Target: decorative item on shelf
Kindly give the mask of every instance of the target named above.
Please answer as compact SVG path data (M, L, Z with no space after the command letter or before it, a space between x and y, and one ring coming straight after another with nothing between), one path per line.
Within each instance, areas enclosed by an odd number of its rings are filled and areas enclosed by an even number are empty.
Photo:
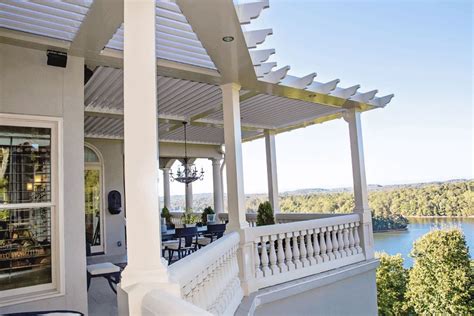
M121 206L121 195L119 191L113 190L108 193L108 209L111 214L115 215L120 214L122 209Z
M172 170L170 171L171 181L177 181L181 183L188 184L198 180L203 180L204 176L204 171L201 167L201 171L199 172L194 164L190 163L187 155L187 137L186 130L187 122L183 122L184 130L184 157L182 165L182 170L179 166L175 175Z
M205 225L209 223L215 223L215 218L216 216L214 210L211 208L213 207L207 206L203 211L201 217L201 223Z
M192 209L188 208L184 213L181 219L185 227L195 227L196 225L199 221L199 217L192 213Z

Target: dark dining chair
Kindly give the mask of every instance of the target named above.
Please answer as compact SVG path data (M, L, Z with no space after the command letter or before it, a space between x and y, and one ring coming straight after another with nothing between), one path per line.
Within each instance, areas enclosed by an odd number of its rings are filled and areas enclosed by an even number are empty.
M207 231L203 236L199 237L197 243L199 248L205 246L222 237L225 232L226 228L226 224L213 224L211 225L207 225Z
M198 232L197 227L188 227L186 228L175 228L175 235L177 240L173 242L169 242L165 244L165 248L168 252L168 263L171 264L175 253L176 252L178 256L178 260L192 253L197 250Z

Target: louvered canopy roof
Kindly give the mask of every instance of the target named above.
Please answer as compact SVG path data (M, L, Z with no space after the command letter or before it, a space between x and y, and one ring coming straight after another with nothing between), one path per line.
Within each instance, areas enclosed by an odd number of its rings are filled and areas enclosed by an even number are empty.
M240 96L242 134L243 140L251 140L263 136L264 129L278 133L341 117L348 107L365 111L386 106L394 95L378 96L377 90L359 92L360 86L340 87L338 78L324 83L316 80L316 71L300 77L291 74L291 66L280 67L274 62L268 62L277 49L260 49L259 47L273 32L271 28L253 29L252 23L269 4L269 0L199 0L156 0L156 52L158 72L157 81L157 113L161 141L182 142L182 120L190 122L188 137L192 143L220 144L224 143L223 130L222 95L218 85L231 82L239 83L242 87ZM16 44L43 50L55 49L84 57L87 66L95 71L85 88L85 132L88 137L121 138L123 134L123 74L122 70L123 46L123 7L116 2L108 0L19 1L15 0L2 0L0 4L0 43ZM235 39L229 43L222 40L229 36ZM140 103L135 106L140 111Z

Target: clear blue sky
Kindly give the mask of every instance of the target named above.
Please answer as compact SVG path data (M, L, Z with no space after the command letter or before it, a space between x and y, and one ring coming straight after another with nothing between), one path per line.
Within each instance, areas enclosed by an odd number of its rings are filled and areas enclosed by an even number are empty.
M459 178L473 178L473 75L472 68L473 56L473 6L471 1L351 1L324 1L270 0L270 6L248 29L271 27L274 33L261 47L276 48L276 54L270 59L278 62L278 66L291 65L290 75L303 75L316 71L316 80L324 82L337 78L341 79L340 86L362 85L360 91L378 89L381 95L394 93L395 97L386 108L367 112L362 115L367 178L369 184L387 184L421 182ZM317 187L325 188L350 186L352 182L347 124L341 119L282 134L276 136L278 174L280 191ZM267 192L264 141L258 140L243 145L245 193ZM196 165L203 166L207 172L205 180L194 185L194 193L212 192L212 174L210 161L198 160ZM172 183L172 194L184 194L184 186Z

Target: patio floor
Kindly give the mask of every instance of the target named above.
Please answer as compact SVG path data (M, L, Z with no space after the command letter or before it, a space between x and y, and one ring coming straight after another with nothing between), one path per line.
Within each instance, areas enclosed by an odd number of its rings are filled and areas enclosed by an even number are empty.
M117 297L115 293L111 290L106 279L104 278L92 278L90 288L88 292L88 312L90 316L114 316L118 315L117 301Z

